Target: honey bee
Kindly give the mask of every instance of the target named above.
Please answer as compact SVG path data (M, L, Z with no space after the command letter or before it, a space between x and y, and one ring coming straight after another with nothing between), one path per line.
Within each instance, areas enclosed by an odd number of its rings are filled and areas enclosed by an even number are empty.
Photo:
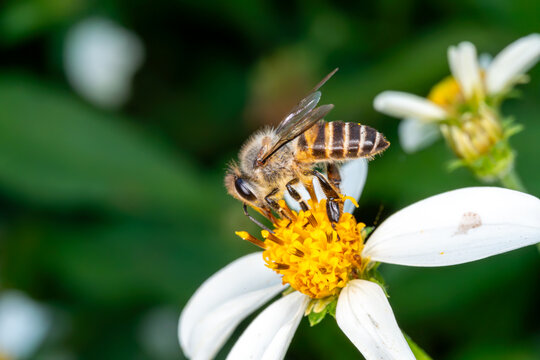
M356 158L370 158L388 148L389 143L382 134L371 127L355 123L338 121L327 122L322 119L334 108L331 104L316 107L321 97L319 89L338 69L329 74L304 98L295 106L276 128L267 128L253 134L245 143L239 153L239 163L231 163L225 177L225 185L230 195L244 203L244 212L250 219L263 228L268 229L247 212L247 205L251 206L269 219L273 219L272 209L281 216L289 217L278 204L278 200L282 198L285 190L307 211L307 204L294 187L298 183L303 184L312 198L316 198L312 181L317 178L327 198L327 215L332 222L337 222L342 212L342 202L338 202L340 178L337 163ZM323 174L316 170L315 165L326 164L328 180Z

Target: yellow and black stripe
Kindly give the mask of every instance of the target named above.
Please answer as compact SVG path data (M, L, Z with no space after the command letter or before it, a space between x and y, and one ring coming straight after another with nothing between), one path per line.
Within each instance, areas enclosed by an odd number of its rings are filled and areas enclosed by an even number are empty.
M389 142L385 139L383 135L371 127L355 123L338 121L332 122L320 121L297 138L295 153L297 160L305 162L314 162L328 160L340 160L363 157L370 157L383 151L389 146Z

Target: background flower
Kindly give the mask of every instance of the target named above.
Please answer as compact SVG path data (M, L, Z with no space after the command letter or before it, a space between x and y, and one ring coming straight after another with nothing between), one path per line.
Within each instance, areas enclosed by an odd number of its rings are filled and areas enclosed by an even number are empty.
M390 115L404 118L399 127L400 141L405 152L414 152L429 145L437 139L438 129L459 159L459 164L469 167L478 178L485 182L492 182L500 179L505 187L523 189L513 172L514 166L514 152L508 144L508 138L521 129L503 118L499 111L500 102L508 95L514 85L524 79L524 73L534 66L540 57L540 34L532 34L515 41L502 50L493 60L487 64L485 70L480 67L475 46L469 42L462 42L456 46L450 46L448 50L448 59L451 75L435 85L426 99L411 94L394 91L384 91L374 99L374 106L377 110ZM513 174L511 179L507 174Z

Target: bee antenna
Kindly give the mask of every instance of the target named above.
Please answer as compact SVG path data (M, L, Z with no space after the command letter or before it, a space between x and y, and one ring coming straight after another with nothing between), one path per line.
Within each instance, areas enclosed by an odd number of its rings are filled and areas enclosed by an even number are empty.
M314 92L316 91L326 83L339 69L339 67L337 67L331 72L327 75L313 88L312 92Z
M249 214L248 212L247 205L245 202L243 205L243 209L244 213L251 221L264 230L268 231L268 232L273 234L274 232L267 227Z

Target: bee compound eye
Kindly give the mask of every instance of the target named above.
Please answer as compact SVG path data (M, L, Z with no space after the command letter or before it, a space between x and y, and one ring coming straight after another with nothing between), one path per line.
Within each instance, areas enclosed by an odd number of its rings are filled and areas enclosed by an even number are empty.
M251 191L247 185L246 181L245 181L241 178L237 178L235 181L235 188L239 195L245 199L249 201L255 201L256 197Z

